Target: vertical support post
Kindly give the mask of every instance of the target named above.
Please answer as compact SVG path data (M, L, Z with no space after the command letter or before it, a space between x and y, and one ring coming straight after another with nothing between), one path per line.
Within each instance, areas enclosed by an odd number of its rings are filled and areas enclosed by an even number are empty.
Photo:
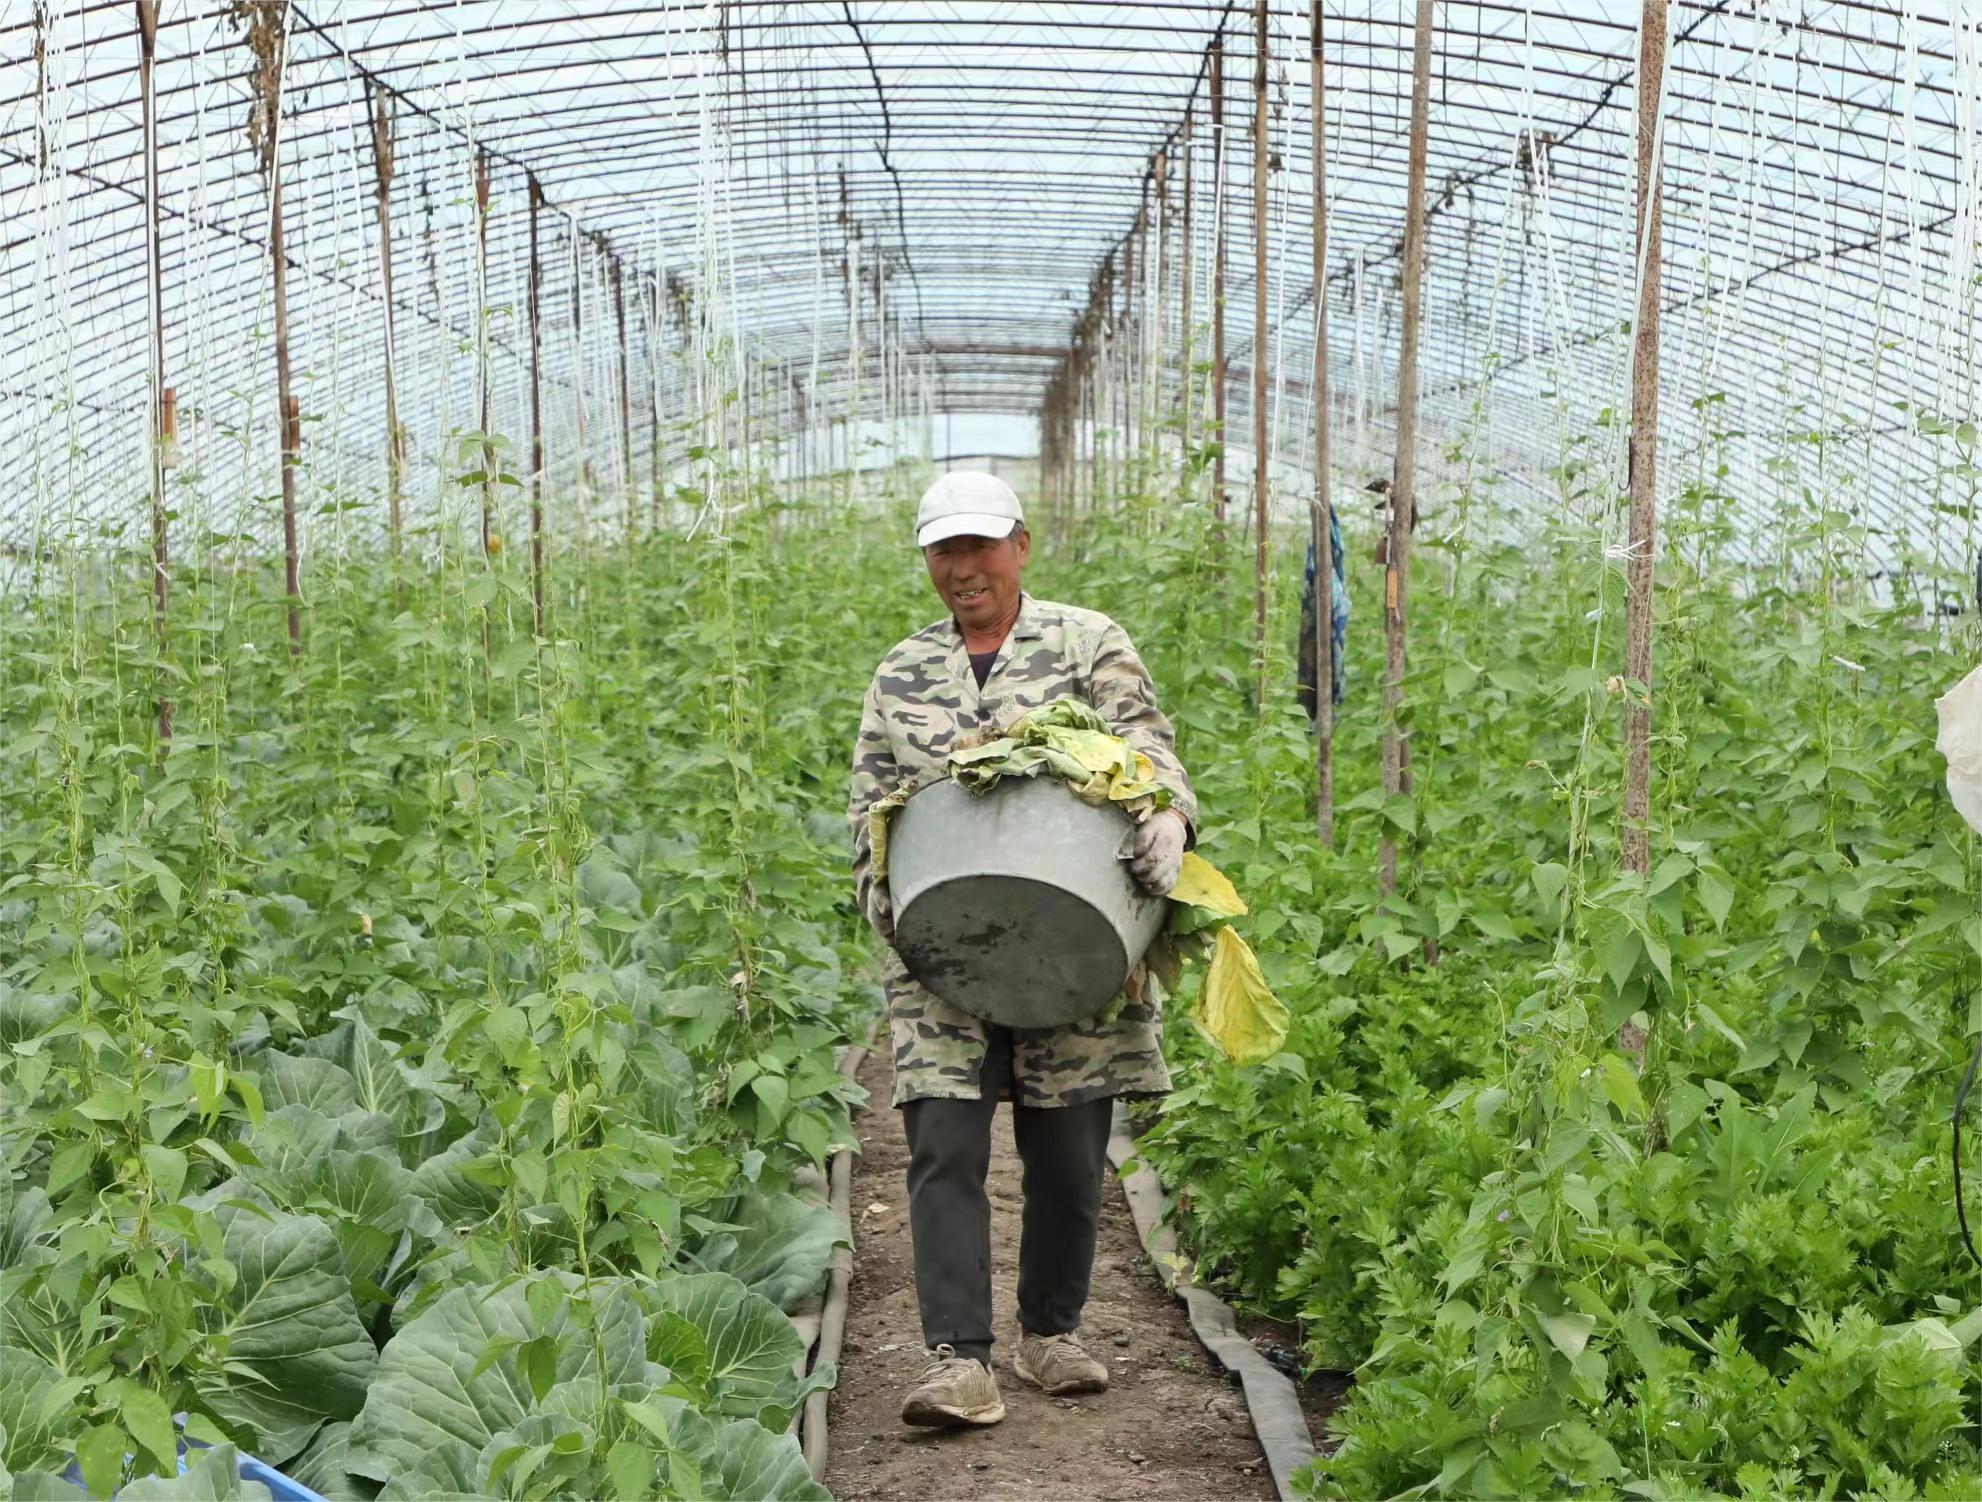
M584 536L583 526L589 525L591 497L594 487L586 418L585 389L586 370L585 362L583 286L584 240L576 214L567 212L571 252L571 293L573 352L573 381L575 401L575 435L579 452L580 468L581 540Z
M293 396L286 287L286 257L279 146L280 71L276 72L273 90L261 100L264 108L262 146L270 190L270 248L273 276L273 315L280 445L287 629L292 657L301 654L299 556L296 485L300 454L300 413L298 400ZM285 5L274 12L274 46L277 57L286 55L286 9Z
M491 432L492 402L487 296L487 249L490 202L490 161L487 152L477 152L475 167L475 193L477 209L478 426L481 437L481 543L485 561L491 560L496 459ZM485 619L484 632L486 646L487 624Z
M405 436L397 414L395 367L395 326L390 189L396 171L387 93L382 86L373 85L373 138L381 282L384 316L384 403L387 432L386 462L388 515L390 547L396 564L402 549L402 498L405 458Z
M1404 791L1404 767L1408 753L1401 721L1407 657L1406 640L1409 553L1415 510L1415 453L1418 395L1417 362L1425 265L1425 215L1430 57L1432 42L1432 0L1417 0L1405 236L1403 250L1396 450L1394 458L1385 586L1386 655L1383 700L1382 791L1388 801ZM1393 824L1386 818L1379 843L1379 896L1392 894L1397 882L1397 850Z
M1167 360L1165 347L1167 299L1168 245L1171 223L1167 182L1168 149L1158 149L1154 165L1155 200L1155 253L1151 265L1150 283L1153 288L1153 302L1149 310L1150 327L1144 347L1145 379L1142 411L1148 434L1145 445L1153 479L1155 462L1161 457L1162 400Z
M1221 34L1211 42L1209 67L1211 120L1213 132L1214 184L1213 343L1212 363L1213 421L1216 432L1213 466L1213 498L1215 518L1222 524L1226 519L1227 507L1225 446L1226 394L1226 231L1225 192L1226 136L1223 113L1224 48Z
M150 320L149 462L154 654L158 661L159 679L156 701L157 732L161 745L172 740L173 703L164 690L164 658L168 644L169 594L169 538L165 488L169 446L176 439L176 394L165 386L166 373L155 85L157 0L135 0L141 47L140 78L143 122L148 308Z
M1322 848L1334 848L1334 713L1332 518L1326 268L1327 242L1325 175L1325 93L1322 0L1310 0L1311 170L1312 189L1311 228L1314 335L1311 385L1314 425L1315 502L1311 518L1316 567L1316 617L1315 626L1316 694L1317 836Z
M1192 451L1195 380L1194 368L1194 261L1195 239L1193 215L1193 165L1195 156L1192 113L1187 110L1182 131L1183 171L1182 245L1181 256L1181 404L1180 433L1186 475ZM1187 499L1195 499L1194 487Z
M615 254L610 258L611 280L617 328L621 453L620 473L627 539L631 542L635 529L635 514L631 476L632 457L630 432L631 428L630 385L623 265Z
M1666 48L1667 0L1643 0L1638 100L1638 299L1632 368L1625 669L1625 789L1620 832L1620 861L1627 870L1645 874L1649 863L1649 735L1651 718L1653 583L1656 542L1656 458L1658 441L1662 211L1659 119Z
M651 527L658 532L662 518L663 469L660 420L661 390L661 365L660 350L664 326L664 307L661 282L657 273L653 283L647 323L650 396L650 443Z
M1116 445L1119 464L1118 489L1125 489L1135 440L1134 423L1136 288L1139 243L1144 223L1143 212L1141 206L1125 245L1121 290L1121 306L1114 345L1117 352L1116 410L1119 434Z
M1268 34L1267 0L1255 0L1255 43L1253 149L1254 328L1251 361L1254 468L1253 481L1255 560L1255 706L1263 712L1267 696L1268 450L1267 402L1268 360L1267 233L1268 219L1267 191L1268 157L1267 86Z
M541 268L539 242L539 212L544 200L540 184L533 173L528 180L529 212L529 265L527 290L530 360L531 450L531 552L535 634L541 638L544 633L544 583L543 500L544 451L541 396Z

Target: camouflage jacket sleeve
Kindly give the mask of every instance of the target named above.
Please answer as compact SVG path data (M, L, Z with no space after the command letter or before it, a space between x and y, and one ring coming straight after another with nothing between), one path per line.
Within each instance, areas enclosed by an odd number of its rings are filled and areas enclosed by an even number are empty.
M878 674L865 693L860 727L854 752L848 809L854 847L853 874L859 909L884 940L892 944L892 918L885 883L876 880L872 872L873 854L868 815L872 806L894 790L902 777L891 748Z
M1098 643L1089 678L1090 701L1115 732L1149 758L1158 781L1172 793L1172 805L1185 816L1194 843L1198 817L1197 801L1175 749L1175 734L1170 721L1157 706L1153 681L1123 627L1110 620Z

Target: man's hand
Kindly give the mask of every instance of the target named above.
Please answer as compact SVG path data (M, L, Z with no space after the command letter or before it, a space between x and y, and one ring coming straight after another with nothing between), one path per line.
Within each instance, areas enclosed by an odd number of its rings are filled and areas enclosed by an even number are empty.
M1181 863L1185 848L1187 828L1183 815L1174 809L1166 809L1146 820L1136 828L1129 858L1130 871L1139 885L1152 896L1166 896L1176 885L1181 872Z
M892 909L891 894L885 881L878 881L873 883L867 897L865 915L884 943L892 947L894 940L894 925Z

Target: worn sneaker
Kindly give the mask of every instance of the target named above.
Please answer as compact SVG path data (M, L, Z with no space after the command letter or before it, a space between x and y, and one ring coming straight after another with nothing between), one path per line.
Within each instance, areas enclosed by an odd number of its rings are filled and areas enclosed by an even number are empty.
M1104 1364L1086 1351L1074 1333L1043 1336L1026 1334L1022 1337L1014 1361L1014 1369L1019 1377L1051 1395L1104 1392L1108 1387L1109 1373Z
M906 1398L902 1412L903 1422L915 1426L944 1427L967 1425L986 1426L996 1424L1004 1417L1005 1409L995 1378L986 1364L957 1354L949 1344L937 1345L918 1385Z

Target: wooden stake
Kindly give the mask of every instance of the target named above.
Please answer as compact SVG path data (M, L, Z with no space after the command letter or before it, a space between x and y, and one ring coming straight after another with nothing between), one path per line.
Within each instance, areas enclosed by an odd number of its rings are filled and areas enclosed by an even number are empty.
M652 297L647 324L650 396L650 422L651 526L657 532L662 522L663 482L662 448L660 423L661 375L660 347L663 331L664 307L660 280L657 275L652 286Z
M1432 0L1417 0L1405 237L1402 261L1402 316L1399 357L1397 425L1385 583L1386 660L1383 705L1382 788L1387 801L1403 794L1407 749L1401 721L1407 659L1406 640L1409 551L1415 507L1414 494L1418 388L1417 361L1425 265L1425 212L1430 60L1432 41ZM1386 817L1379 845L1379 895L1390 896L1397 883L1397 847L1392 825Z
M1161 457L1162 399L1167 360L1165 351L1167 299L1166 279L1170 263L1168 242L1172 220L1167 187L1168 152L1160 149L1155 156L1154 173L1156 207L1153 261L1150 266L1150 278L1153 288L1153 304L1148 311L1150 326L1144 348L1145 382L1143 393L1143 418L1148 431L1145 444L1152 466Z
M1253 481L1255 561L1255 709L1263 712L1267 694L1268 454L1267 395L1268 368L1267 225L1268 130L1267 115L1268 33L1267 0L1255 0L1255 43L1253 152L1254 324L1252 358L1252 386L1254 470Z
M1192 451L1193 435L1193 410L1196 381L1194 369L1194 258L1193 177L1194 150L1192 114L1187 110L1183 126L1183 186L1181 280L1181 406L1180 431L1183 454L1187 465ZM1185 499L1195 499L1195 487Z
M1649 738L1651 711L1654 553L1656 546L1656 461L1658 440L1662 213L1658 128L1666 45L1667 0L1643 0L1638 99L1639 292L1633 357L1629 454L1629 543L1627 560L1625 761L1626 777L1620 840L1621 865L1643 876L1649 867Z
M635 515L631 477L631 412L627 333L622 264L614 254L609 261L618 337L620 418L622 453L621 476L627 537L630 542L635 532Z
M571 251L571 291L575 436L579 454L581 523L578 533L581 550L590 520L590 506L594 485L588 437L585 397L586 365L584 335L583 275L584 241L576 214L568 214Z
M167 453L176 443L176 394L165 386L166 373L155 78L157 23L157 0L135 0L141 46L140 79L143 123L146 239L151 346L149 450L154 652L159 664L156 718L159 741L167 744L172 738L173 703L164 690L164 660L168 643L169 595L169 544L165 476L172 462Z
M301 655L299 552L296 489L297 470L300 463L300 414L298 398L293 397L286 289L286 266L279 153L271 156L271 217L270 244L274 275L274 332L282 451L281 478L288 633L292 657Z
M385 88L373 85L373 137L381 281L384 310L384 402L387 437L386 458L388 514L390 546L395 562L400 556L402 548L402 497L405 461L405 435L398 419L396 402L395 335L390 189L396 171L388 99Z
M1225 190L1226 137L1223 118L1223 36L1213 39L1210 52L1210 101L1213 136L1214 184L1213 349L1212 361L1213 415L1216 449L1213 461L1213 501L1215 518L1223 524L1227 513L1225 441L1226 399L1226 239Z
M1324 849L1334 847L1334 712L1332 517L1326 273L1327 233L1325 181L1325 103L1322 0L1310 0L1311 164L1312 193L1311 228L1314 337L1311 387L1314 421L1315 502L1312 519L1316 567L1316 692L1317 837Z
M477 334L479 402L479 428L481 436L480 470L482 474L481 539L485 562L491 560L496 459L491 433L492 409L487 301L487 245L490 202L490 161L486 152L477 152L475 168L475 188L477 208L478 254L477 264L479 329ZM485 647L489 627L484 620Z
M545 199L540 184L533 174L528 179L529 211L529 268L527 289L530 359L531 449L531 552L535 634L541 638L544 633L543 481L544 453L541 396L541 266L539 246L539 212Z

